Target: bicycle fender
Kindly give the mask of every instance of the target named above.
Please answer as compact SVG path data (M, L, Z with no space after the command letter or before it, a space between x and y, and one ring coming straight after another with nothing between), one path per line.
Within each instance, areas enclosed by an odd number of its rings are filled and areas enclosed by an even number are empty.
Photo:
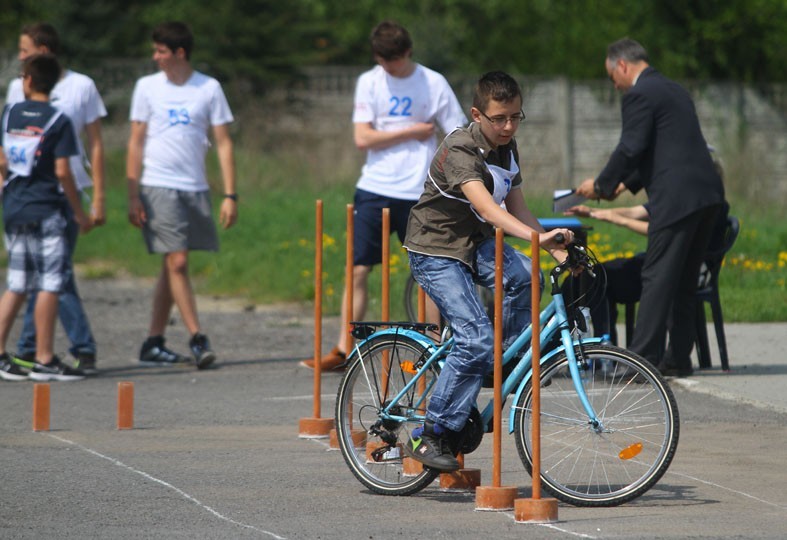
M377 331L369 337L357 343L352 352L348 358L348 362L356 355L358 350L363 350L364 345L370 341L385 335L404 336L414 340L427 349L431 353L435 350L435 345L432 340L420 333L413 330L400 328L388 328Z
M532 370L530 370L523 379L518 387L512 402L514 404L518 403L521 395L532 376ZM540 359L540 366L544 365L552 358L565 351L565 347L561 344L560 346L554 349ZM515 418L516 408L512 406L509 415L509 433L513 433L515 425ZM579 341L583 344L598 344L604 342L604 338L596 337L584 338Z

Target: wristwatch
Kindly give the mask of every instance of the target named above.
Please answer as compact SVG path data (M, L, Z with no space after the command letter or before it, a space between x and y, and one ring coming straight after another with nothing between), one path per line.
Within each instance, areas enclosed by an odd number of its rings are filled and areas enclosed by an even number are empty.
M224 198L230 199L236 202L238 201L238 195L235 193L231 194L224 194Z

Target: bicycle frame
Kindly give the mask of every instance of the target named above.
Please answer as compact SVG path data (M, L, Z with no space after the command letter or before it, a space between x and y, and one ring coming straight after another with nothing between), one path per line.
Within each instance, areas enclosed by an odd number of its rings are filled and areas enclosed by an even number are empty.
M586 338L576 339L572 337L563 297L553 282L552 301L540 312L540 342L542 346L547 343L559 332L561 337L561 345L550 351L540 359L540 364L544 364L564 350L569 359L569 368L575 390L588 417L589 424L599 431L604 430L593 408L589 401L582 382L574 351L576 345L602 342L602 338ZM409 393L427 370L437 361L441 365L454 342L452 337L438 347L434 342L423 334L412 329L393 326L376 332L356 345L354 354L361 355L362 348L368 340L381 335L404 335L422 344L430 354L426 361L419 367L417 373L389 402L381 411L381 417L399 422L422 422L425 418L423 414L416 414L406 417L390 412L401 404L400 400ZM503 382L502 389L503 400L516 386L515 404L532 375L532 350L529 348ZM532 324L522 332L503 354L503 365L507 364L522 350L528 346L532 338ZM494 402L490 399L481 414L484 426L489 426L494 412ZM412 409L418 410L432 385L429 386ZM513 432L515 409L510 410L509 433Z

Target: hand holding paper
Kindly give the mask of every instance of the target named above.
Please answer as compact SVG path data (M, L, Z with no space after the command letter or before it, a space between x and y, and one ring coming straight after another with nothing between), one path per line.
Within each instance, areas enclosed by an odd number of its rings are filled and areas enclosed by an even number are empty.
M569 208L581 204L587 200L584 196L578 194L572 189L568 189L564 190L555 190L553 197L553 212L558 213L562 213Z

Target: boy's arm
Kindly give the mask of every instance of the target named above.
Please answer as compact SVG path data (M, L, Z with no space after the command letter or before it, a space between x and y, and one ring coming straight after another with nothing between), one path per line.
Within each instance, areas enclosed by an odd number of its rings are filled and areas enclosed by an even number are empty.
M126 171L128 195L128 218L131 224L137 227L141 227L146 220L145 212L139 197L139 182L141 177L144 143L146 135L147 123L136 121L132 121L130 134L127 148Z
M435 126L431 123L425 123L419 122L400 130L390 131L383 131L375 129L371 123L367 122L354 123L354 141L358 149L363 150L381 150L409 140L415 139L421 141L427 140L435 134Z
M81 205L78 192L69 164L69 157L58 157L55 161L55 173L63 189L63 191L73 211L75 221L79 224L80 232L87 233L92 227L92 222L85 213Z
M88 150L90 159L93 188L91 215L94 225L99 226L105 224L106 220L105 207L105 182L104 149L101 130L101 120L98 119L84 126L88 141Z
M573 240L573 233L567 229L555 229L547 233L542 227L526 206L520 189L513 189L505 199L506 209L497 204L479 179L478 181L466 181L461 187L464 194L481 217L493 226L502 228L505 233L527 241L531 241L531 232L539 232L541 246L560 260L560 255L566 253L559 248ZM555 243L554 236L560 232L565 236L564 244Z
M223 228L227 229L233 226L237 221L237 215L238 213L234 154L233 143L229 131L228 124L213 126L213 132L217 147L218 157L221 170L224 190L223 199L220 210L220 223ZM226 197L231 194L234 198Z

